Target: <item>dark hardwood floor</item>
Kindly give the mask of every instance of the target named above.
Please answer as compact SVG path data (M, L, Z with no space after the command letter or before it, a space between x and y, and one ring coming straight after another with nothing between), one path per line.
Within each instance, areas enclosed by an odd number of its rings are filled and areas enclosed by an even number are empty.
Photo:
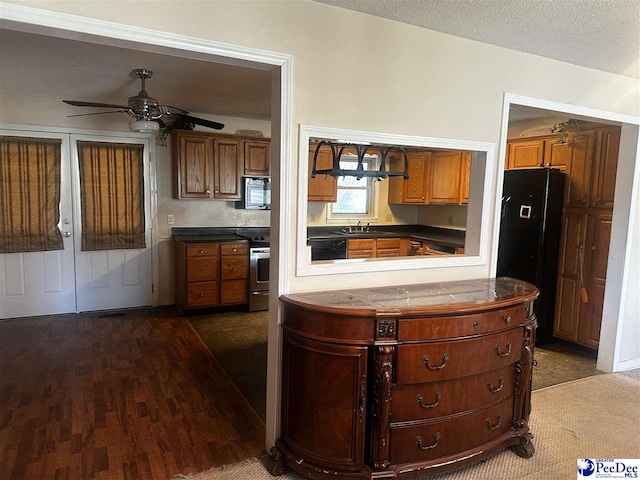
M187 320L164 313L148 314L138 311L119 316L74 315L0 321L0 479L167 479L179 474L193 473L256 456L263 451L264 426L219 366Z

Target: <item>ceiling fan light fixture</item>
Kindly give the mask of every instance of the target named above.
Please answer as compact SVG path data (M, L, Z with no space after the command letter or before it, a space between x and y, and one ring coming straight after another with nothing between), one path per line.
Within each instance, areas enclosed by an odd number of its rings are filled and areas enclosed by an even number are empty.
M159 130L159 125L157 122L148 120L135 120L137 121L130 122L129 125L130 130L134 132L147 133L153 133Z

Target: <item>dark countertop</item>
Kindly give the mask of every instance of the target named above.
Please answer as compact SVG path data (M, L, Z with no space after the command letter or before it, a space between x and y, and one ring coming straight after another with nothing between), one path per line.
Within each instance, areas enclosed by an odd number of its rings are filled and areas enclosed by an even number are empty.
M537 288L523 281L507 277L402 286L394 286L324 292L305 293L284 295L280 299L285 303L324 311L331 310L341 314L361 316L380 315L384 316L410 314L435 314L496 309L535 299L539 293Z
M371 232L344 233L340 233L342 226L324 227L310 227L308 230L308 240L335 239L362 238L410 237L411 239L433 241L444 245L458 247L464 247L465 243L465 231L436 227L417 225L398 225L396 226L374 227Z
M211 234L209 235L181 235L173 236L174 239L180 241L184 243L198 243L221 242L248 242L247 238L243 237L239 235L231 234Z

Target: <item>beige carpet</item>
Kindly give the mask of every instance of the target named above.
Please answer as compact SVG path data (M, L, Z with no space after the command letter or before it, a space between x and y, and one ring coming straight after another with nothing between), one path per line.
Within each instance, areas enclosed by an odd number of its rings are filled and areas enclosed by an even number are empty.
M482 462L456 471L428 477L433 480L511 480L515 479L538 480L573 480L577 477L576 462L577 458L640 458L640 369L622 374L607 374L586 378L536 391L532 395L532 412L530 424L537 453L530 459L523 459L506 450ZM244 463L225 467L182 478L193 480L274 480L263 465L264 459L256 459ZM305 478L289 471L281 480L299 480Z

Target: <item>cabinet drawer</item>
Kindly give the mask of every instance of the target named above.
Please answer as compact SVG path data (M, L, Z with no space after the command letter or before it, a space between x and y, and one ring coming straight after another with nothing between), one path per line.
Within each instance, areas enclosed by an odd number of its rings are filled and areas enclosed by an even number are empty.
M186 279L187 283L193 282L212 281L217 280L217 257L191 257L186 259L187 268L186 271Z
M423 383L458 378L494 370L516 362L521 356L523 337L523 328L515 328L508 331L465 340L404 345L398 346L397 363L397 384Z
M469 377L453 380L411 385L392 385L392 412L391 417L394 422L425 420L472 410L504 399L514 394L515 370L515 365L509 365L500 369Z
M376 243L376 239L348 239L348 249L361 250L375 250Z
M246 255L248 252L248 243L225 243L221 245L221 251L222 255Z
M349 259L364 258L374 258L375 256L374 251L372 250L353 250L349 249L347 253L347 258Z
M248 299L248 284L246 279L241 280L231 280L223 281L221 285L221 303L224 304L247 303Z
M493 332L509 328L521 324L525 319L524 306L516 307L478 314L447 317L404 319L399 322L398 329L398 341L439 339L444 338L455 338Z
M220 244L210 244L191 244L186 246L186 257L209 256L217 256L219 252Z
M396 257L400 256L400 249L398 248L388 248L382 249L378 248L376 252L376 258L381 258Z
M377 249L399 249L401 245L401 241L400 238L377 238L376 245Z
M195 307L210 306L218 304L218 286L217 282L201 282L203 283L191 284L187 286L186 302L188 307Z
M248 278L248 257L239 255L225 256L221 256L221 280Z
M453 455L478 446L495 438L509 431L512 425L513 409L513 396L498 404L469 415L453 417L445 420L404 427L392 427L390 431L390 464L401 464L415 462Z

